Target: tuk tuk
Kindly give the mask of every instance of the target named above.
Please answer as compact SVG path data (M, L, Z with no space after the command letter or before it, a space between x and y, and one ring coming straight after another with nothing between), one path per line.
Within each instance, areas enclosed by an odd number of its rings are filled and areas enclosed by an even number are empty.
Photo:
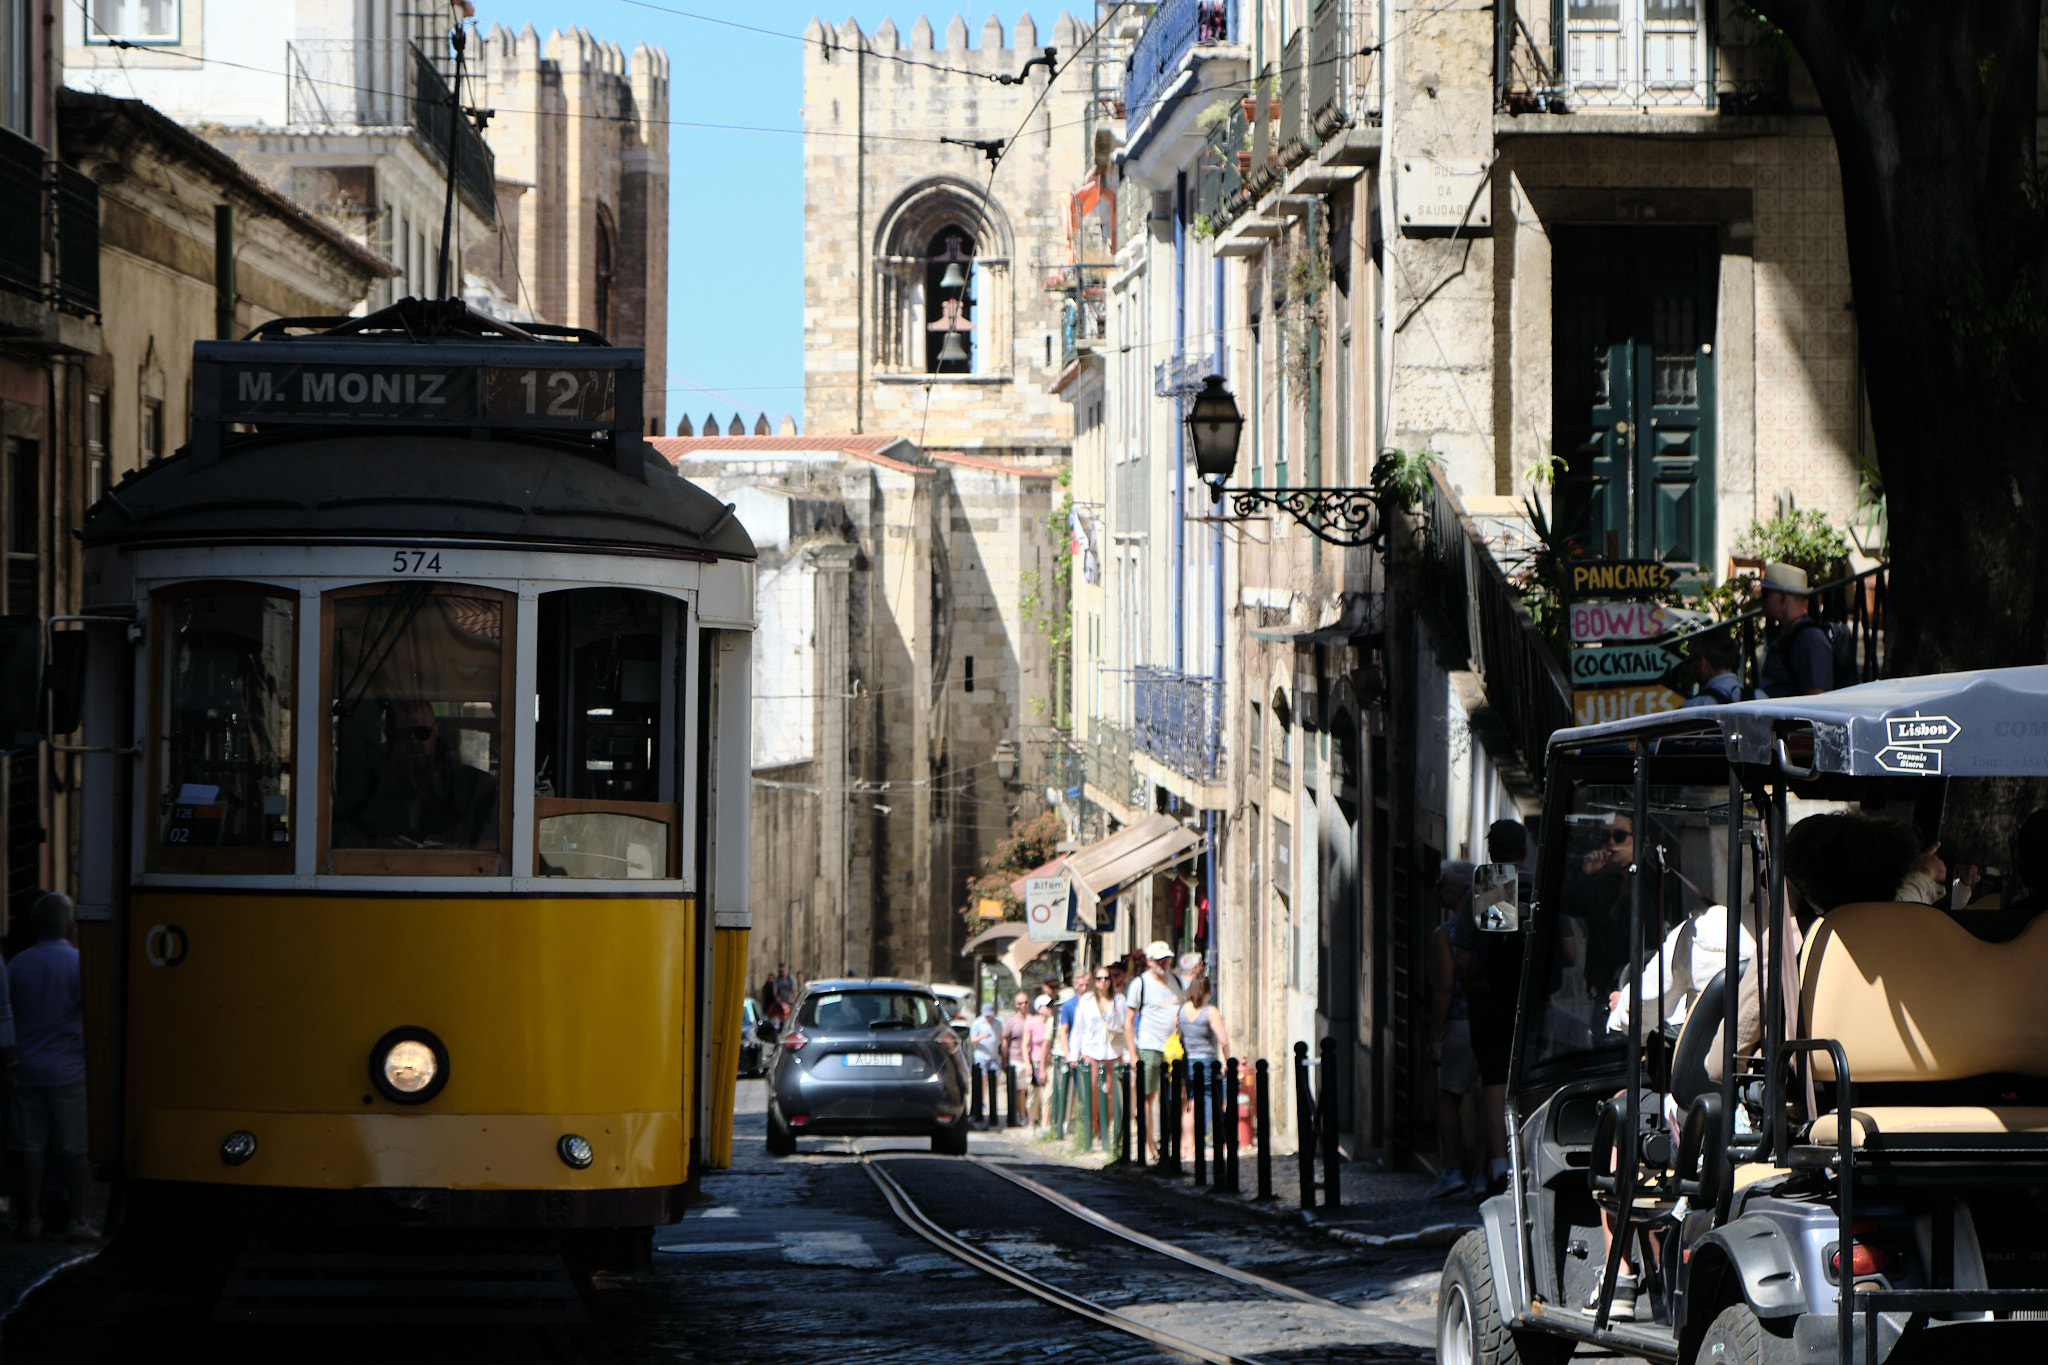
M2048 666L1883 681L1814 697L1702 707L1557 732L1550 741L1534 898L1490 894L1475 941L1520 962L1507 1098L1509 1184L1450 1252L1439 1284L1437 1359L1445 1365L1563 1361L1577 1349L1711 1365L2041 1358L2048 1335L2048 920L2048 870L2018 897L2010 851L2048 771ZM1902 837L1913 872L1890 891ZM1517 869L1497 865L1480 878L1494 888ZM1935 866L1937 842L1960 869Z

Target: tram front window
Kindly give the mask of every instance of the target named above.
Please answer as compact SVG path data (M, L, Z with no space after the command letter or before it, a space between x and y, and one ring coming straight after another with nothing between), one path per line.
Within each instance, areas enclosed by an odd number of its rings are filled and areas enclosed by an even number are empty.
M329 837L333 871L365 873L419 871L478 874L496 873L501 842L505 655L508 602L486 589L409 585L333 599L330 683L333 760ZM459 854L463 857L406 857L412 854Z
M158 606L163 651L159 683L156 865L171 870L290 871L295 597L251 585L168 597Z

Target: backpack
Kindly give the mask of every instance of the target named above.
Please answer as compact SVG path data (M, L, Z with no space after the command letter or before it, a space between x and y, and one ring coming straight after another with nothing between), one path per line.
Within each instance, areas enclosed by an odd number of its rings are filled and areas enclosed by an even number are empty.
M1858 675L1858 649L1853 629L1847 622L1818 620L1809 614L1799 618L1788 636L1788 649L1791 640L1796 638L1798 632L1809 627L1824 630L1831 654L1832 688L1841 688L1851 685Z

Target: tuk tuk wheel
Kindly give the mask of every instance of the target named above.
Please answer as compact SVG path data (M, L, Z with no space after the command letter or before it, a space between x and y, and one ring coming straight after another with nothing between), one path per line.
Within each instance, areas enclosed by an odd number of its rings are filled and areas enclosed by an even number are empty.
M1501 1321L1485 1234L1476 1230L1465 1235L1453 1247L1446 1262L1439 1290L1437 1333L1437 1365L1559 1365L1570 1357L1574 1342L1507 1330Z
M1697 1365L1792 1365L1796 1358L1795 1346L1789 1334L1775 1330L1776 1324L1765 1324L1746 1303L1739 1303L1723 1309L1709 1325L1694 1360Z

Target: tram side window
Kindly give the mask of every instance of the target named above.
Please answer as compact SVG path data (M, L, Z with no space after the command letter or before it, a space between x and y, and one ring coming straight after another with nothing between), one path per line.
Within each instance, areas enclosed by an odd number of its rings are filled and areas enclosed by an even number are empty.
M675 659L682 615L679 603L657 594L620 588L588 588L547 593L539 601L536 655L536 875L644 880L672 877L679 846L674 768Z
M157 606L162 651L158 687L156 866L167 870L290 871L296 598L250 586L168 597Z
M504 724L510 598L490 590L452 585L395 584L381 590L332 597L328 678L333 773L329 813L330 870L365 874L425 871L457 876L502 873L503 776L507 759Z

